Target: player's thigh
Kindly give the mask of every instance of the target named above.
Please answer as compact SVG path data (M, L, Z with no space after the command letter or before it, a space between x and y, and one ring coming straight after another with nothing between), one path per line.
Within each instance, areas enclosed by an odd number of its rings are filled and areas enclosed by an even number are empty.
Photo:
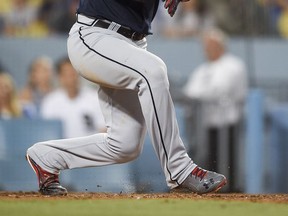
M150 82L164 80L168 83L166 66L160 58L114 32L111 36L106 31L100 32L96 31L92 33L91 29L87 30L79 31L79 35L73 36L70 43L68 41L69 55L74 66L79 71L81 75L90 80L97 83L114 88L129 89L137 90L140 84L150 80ZM72 44L77 43L75 46Z
M125 146L129 145L133 148L141 148L145 137L146 131L145 121L142 112L139 101L138 96L136 91L115 89L104 87L99 87L99 101L101 109L103 113L106 124L108 128L108 139L116 144L125 145Z

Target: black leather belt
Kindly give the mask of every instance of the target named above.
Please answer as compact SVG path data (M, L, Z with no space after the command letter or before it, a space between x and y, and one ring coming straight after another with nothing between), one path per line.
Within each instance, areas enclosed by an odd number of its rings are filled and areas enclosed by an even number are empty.
M116 32L126 37L135 41L142 40L147 35L140 33L136 32L127 27L123 26L117 27L119 27L117 31L116 29ZM104 20L98 19L94 24L93 26L98 27L104 28L106 29L110 28L113 23L107 20Z
M141 40L148 35L142 33L136 32L132 30L128 27L122 26L113 22L106 20L101 19L97 19L81 14L81 15L91 19L93 19L95 20L92 25L93 26L108 29L112 30L126 37L127 38L134 40L132 41L137 41ZM82 23L82 24L84 23L80 22L78 23Z

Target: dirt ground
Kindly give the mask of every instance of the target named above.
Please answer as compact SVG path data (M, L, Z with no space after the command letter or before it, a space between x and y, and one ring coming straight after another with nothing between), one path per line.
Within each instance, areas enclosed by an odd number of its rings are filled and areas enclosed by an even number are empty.
M16 200L21 199L21 200L26 199L30 200L33 199L77 199L75 200L84 199L82 200L89 199L112 199L110 200L117 199L181 199L204 200L212 200L235 201L242 201L260 203L279 203L288 204L288 194L264 194L254 195L248 194L226 193L218 193L201 195L184 193L166 193L136 194L126 194L104 193L70 193L66 196L62 197L57 197L43 196L36 192L0 192L0 200L7 199L11 200L16 199Z

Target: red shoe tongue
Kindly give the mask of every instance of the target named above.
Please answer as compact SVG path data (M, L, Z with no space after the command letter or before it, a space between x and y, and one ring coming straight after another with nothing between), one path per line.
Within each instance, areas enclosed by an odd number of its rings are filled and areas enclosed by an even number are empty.
M193 175L202 179L206 174L208 172L204 170L198 167L197 167L192 171L192 175Z

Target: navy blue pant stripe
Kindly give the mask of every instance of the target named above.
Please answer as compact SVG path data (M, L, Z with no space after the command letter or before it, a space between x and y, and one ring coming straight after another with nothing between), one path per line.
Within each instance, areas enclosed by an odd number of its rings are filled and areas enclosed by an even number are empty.
M167 159L166 168L170 176L170 178L171 180L176 182L179 186L180 185L177 180L173 179L172 180L172 175L168 167L168 156L167 151L165 147L163 136L157 111L155 104L155 102L151 88L151 87L148 80L142 73L135 69L122 63L108 57L98 52L94 49L89 46L85 41L81 33L82 27L80 27L79 32L79 37L80 39L87 48L95 53L100 56L110 61L127 68L137 73L144 78L148 86L152 101L153 107L154 110L157 123L159 132L160 133L161 143L165 153L166 161Z

